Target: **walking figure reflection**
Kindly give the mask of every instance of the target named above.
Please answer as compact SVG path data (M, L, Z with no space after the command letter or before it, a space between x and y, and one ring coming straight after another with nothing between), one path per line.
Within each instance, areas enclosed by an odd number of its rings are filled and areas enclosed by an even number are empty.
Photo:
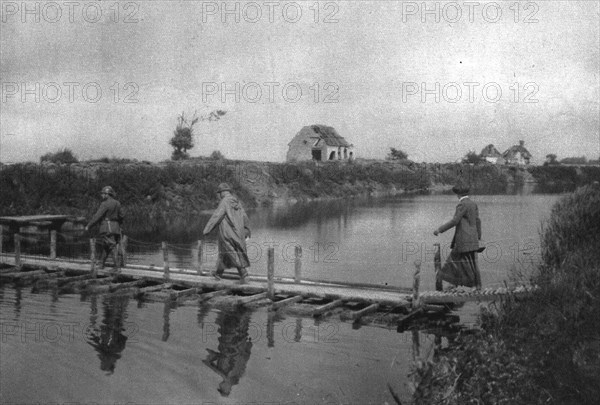
M238 384L245 371L247 363L250 357L252 344L249 334L250 316L251 312L246 310L239 311L229 310L220 312L217 316L216 321L220 335L218 339L219 343L217 352L207 348L209 354L203 362L224 379L219 385L218 390L222 396L228 396L233 386Z
M90 324L86 332L87 343L91 345L97 352L100 360L100 369L109 375L114 373L117 360L121 358L121 353L124 349L128 338L123 333L125 329L124 324L126 317L126 309L130 299L126 297L112 297L104 298L103 303L103 319L101 325L97 325L97 296L91 297L91 305Z

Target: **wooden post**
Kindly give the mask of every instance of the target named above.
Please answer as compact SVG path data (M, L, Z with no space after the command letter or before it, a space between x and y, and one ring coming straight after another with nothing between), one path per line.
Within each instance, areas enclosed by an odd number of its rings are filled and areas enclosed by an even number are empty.
M170 273L168 255L168 249L167 244L166 242L162 242L161 244L163 255L164 267L163 265L164 271L164 279L168 280L170 277Z
M51 230L50 233L50 259L56 259L56 254L57 238L57 234L56 230Z
M15 259L15 264L17 268L20 268L22 264L21 259L21 236L19 233L15 233L14 235L14 239Z
M127 263L127 249L128 239L126 235L123 235L121 239L119 244L121 252L121 267L125 267Z
M269 249L268 247L268 266L267 270L268 288L268 298L272 300L274 299L274 248L270 247Z
M3 227L4 226L0 225L0 256L3 252Z
M90 251L91 269L91 273L93 278L96 278L97 274L96 263L96 242L94 238L89 239L90 247Z
M202 244L202 240L198 240L197 243L197 247L192 249L192 265L196 270L198 275L202 275L203 274L201 269L202 257L202 252L203 248Z
M442 291L441 268L441 250L440 243L436 243L434 244L435 250L434 260L435 278L435 287L436 291Z
M301 281L301 266L302 248L300 245L296 245L295 250L295 283L300 283Z
M300 342L301 338L302 324L302 318L296 318L295 336L294 339L295 342Z
M420 306L419 293L420 275L421 261L417 259L414 263L415 267L415 270L413 282L413 291L412 308L415 309L419 307Z

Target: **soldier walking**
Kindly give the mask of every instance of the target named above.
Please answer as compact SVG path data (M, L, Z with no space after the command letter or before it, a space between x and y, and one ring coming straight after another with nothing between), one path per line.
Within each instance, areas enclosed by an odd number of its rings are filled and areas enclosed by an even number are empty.
M102 189L101 193L102 201L96 213L84 229L87 231L96 224L100 224L99 231L99 236L101 239L102 250L100 260L99 268L103 269L108 256L112 251L114 262L114 273L119 271L118 245L121 239L121 225L124 218L120 203L115 199L116 195L112 187L107 186Z
M246 239L250 237L249 220L238 198L231 194L231 187L226 183L222 183L218 186L217 193L221 199L217 209L209 220L203 231L204 236L208 234L218 225L218 245L219 255L216 272L212 273L213 277L219 280L225 269L234 267L238 270L241 285L246 283L247 269L250 265L247 254Z

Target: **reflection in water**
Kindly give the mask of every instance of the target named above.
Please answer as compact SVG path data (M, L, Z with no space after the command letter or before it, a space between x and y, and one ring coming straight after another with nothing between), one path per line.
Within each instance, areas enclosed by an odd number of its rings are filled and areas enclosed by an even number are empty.
M232 386L238 384L240 379L244 374L250 356L252 344L249 334L249 328L251 316L251 311L245 310L223 310L217 315L216 322L219 326L218 351L207 349L209 354L203 362L224 379L219 385L218 390L222 396L227 396L231 393Z
M170 303L171 302L167 301L164 303L163 312L163 334L161 339L164 343L165 342L167 341L170 335L170 316L171 310Z
M15 319L19 320L21 311L22 305L21 306L22 297L22 290L20 286L16 284L15 289Z
M300 342L302 335L301 336L302 328L302 318L296 318L296 323L294 341L296 342Z
M257 211L252 213L251 218L257 217L258 222L271 228L295 228L310 222L314 221L319 225L324 221L331 219L336 218L340 227L345 226L349 218L353 213L355 204L360 204L361 200L357 199L349 201L345 200L317 201L288 205L268 211Z
M204 327L204 323L207 315L210 313L211 309L210 305L206 305L202 302L198 302L198 307L197 322L201 329L205 328Z
M279 311L269 311L267 315L267 328L266 332L267 336L267 343L270 348L275 346L275 323L280 321L284 319Z
M126 317L126 309L130 299L126 297L103 297L103 317L101 325L97 325L98 312L97 305L97 297L92 295L91 300L90 323L86 335L87 343L91 345L97 351L100 362L100 369L109 375L114 373L117 360L121 358L121 353L124 349L128 338L123 333L125 329L124 324Z

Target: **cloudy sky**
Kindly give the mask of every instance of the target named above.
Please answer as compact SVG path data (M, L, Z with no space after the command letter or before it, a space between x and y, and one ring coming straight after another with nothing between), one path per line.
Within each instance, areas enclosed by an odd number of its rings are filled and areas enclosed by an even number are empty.
M405 150L414 161L453 161L492 142L501 152L522 139L538 163L549 153L598 159L600 152L599 5L598 1L476 2L325 1L261 2L159 1L12 2L0 1L0 74L2 89L0 104L0 162L35 161L42 155L68 146L81 160L111 156L157 161L168 159L172 150L168 143L181 112L203 114L218 108L228 112L220 121L199 123L191 156L206 155L217 149L229 158L284 161L288 141L306 124L330 125L355 146L357 157L383 158L391 146Z

